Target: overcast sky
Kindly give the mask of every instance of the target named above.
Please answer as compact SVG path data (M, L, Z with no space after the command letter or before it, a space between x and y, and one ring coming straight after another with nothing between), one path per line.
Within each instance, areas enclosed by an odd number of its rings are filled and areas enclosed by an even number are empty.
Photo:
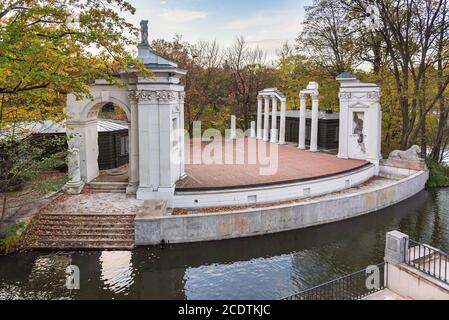
M253 46L258 46L267 51L269 57L274 58L278 49L286 41L293 42L300 30L300 22L304 15L304 5L312 4L312 0L129 0L137 9L136 15L126 17L138 27L140 20L145 19L150 21L150 40L157 38L163 38L169 40L177 33L182 35L184 40L194 43L200 40L216 40L226 46L232 43L237 36L242 35Z

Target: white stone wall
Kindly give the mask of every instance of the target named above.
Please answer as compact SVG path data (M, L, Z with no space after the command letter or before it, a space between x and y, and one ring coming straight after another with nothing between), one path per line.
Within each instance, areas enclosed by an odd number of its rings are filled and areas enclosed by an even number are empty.
M256 203L267 203L316 196L339 191L362 183L374 176L375 170L375 166L371 165L362 168L358 170L332 177L302 182L285 184L281 185L240 189L212 191L190 192L176 192L174 202L174 208L189 208L218 207L242 205L246 205Z
M367 160L378 166L381 159L381 123L382 119L380 101L380 88L375 84L361 82L351 75L350 77L336 78L341 83L340 94L340 113L339 136L339 149L338 158L353 159ZM363 130L362 136L356 133L358 129L357 123L363 123ZM358 122L354 120L357 115Z
M449 285L435 279L419 271L404 264L395 265L388 262L387 269L388 267L388 280L386 286L387 288L405 299L418 300L449 300Z
M389 185L345 196L330 197L325 200L310 201L300 204L275 206L270 208L249 209L240 211L229 212L166 217L135 221L136 245L153 245L160 244L163 239L167 243L181 243L217 240L254 236L304 228L344 220L379 210L395 204L411 197L423 190L428 178L428 171L420 171L407 178Z

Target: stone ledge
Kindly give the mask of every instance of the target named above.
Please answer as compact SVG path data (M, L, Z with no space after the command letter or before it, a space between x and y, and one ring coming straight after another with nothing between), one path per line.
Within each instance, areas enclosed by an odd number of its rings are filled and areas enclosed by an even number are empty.
M424 189L428 176L428 171L420 171L404 179L382 186L376 186L351 194L337 194L324 196L320 199L300 204L279 206L270 208L244 210L222 213L203 214L179 216L166 216L158 218L135 220L136 240L136 245L157 245L161 243L183 243L220 240L261 235L305 228L349 219L382 209L395 204L413 196Z
M385 160L381 160L380 163L382 166L386 166L399 168L413 170L419 171L424 170L426 169L426 165L424 161L411 161L392 159L389 159Z

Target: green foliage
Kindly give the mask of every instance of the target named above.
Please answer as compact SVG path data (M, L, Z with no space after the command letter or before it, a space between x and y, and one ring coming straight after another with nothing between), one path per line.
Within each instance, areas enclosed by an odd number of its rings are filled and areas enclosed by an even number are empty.
M429 165L430 173L428 182L428 186L432 188L447 187L449 187L449 166L448 166L444 164L438 164L434 162L430 162Z
M46 194L54 192L61 190L64 185L69 181L69 177L66 175L65 175L58 177L54 178L46 179L36 181L35 186L36 189L42 194Z
M66 143L66 137L50 137L19 134L14 134L0 140L0 192L17 191L16 189L11 190L11 188L19 187L24 182L44 171L55 169L65 164L65 158L67 154Z
M0 130L11 123L46 119L59 120L64 117L63 108L68 92L79 96L89 96L89 82L93 79L105 79L120 86L120 79L116 77L117 71L133 66L147 75L145 67L126 49L137 42L137 29L119 15L118 11L134 13L135 9L125 0L4 0L0 4L0 16L1 20L0 37Z
M19 244L21 240L23 232L24 232L28 225L25 221L19 221L19 222L12 226L9 231L7 236L4 239L0 240L0 250L6 252L8 252Z

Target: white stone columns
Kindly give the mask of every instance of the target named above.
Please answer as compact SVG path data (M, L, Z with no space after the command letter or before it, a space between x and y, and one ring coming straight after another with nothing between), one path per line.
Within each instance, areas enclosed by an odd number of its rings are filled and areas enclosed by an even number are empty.
M139 184L139 141L138 118L138 111L137 100L130 98L131 117L129 127L129 183L127 189L127 194L136 194Z
M301 92L300 97L300 109L299 130L299 141L298 148L302 150L305 150L306 146L306 101L307 95Z
M264 127L262 131L263 139L265 141L273 143L285 144L286 111L286 98L280 91L275 88L269 88L259 92L258 99L258 131L259 129L259 123L262 123L261 119L262 103L262 98L265 104L264 113ZM279 111L277 110L278 102L279 100L281 102L280 121L279 130L277 125ZM272 101L271 124L271 131L270 128L270 100Z
M262 96L258 96L257 115L257 131L256 133L257 139L261 140L263 137L262 124L263 104L263 100Z
M82 180L87 184L99 176L98 155L99 155L98 140L98 121L96 120L90 120L83 123L75 123L67 122L67 133L70 140L77 139L79 148L79 163Z
M256 122L254 121L252 121L250 127L250 137L252 138L256 138Z
M139 161L139 189L137 193L138 198L143 199L145 198L145 192L150 194L154 190L153 186L157 187L159 184L158 178L159 174L159 151L156 149L159 144L159 126L158 105L154 103L150 104L149 101L143 101L139 103L138 110L138 117L139 121L138 125L139 133L139 141L140 159L144 161Z
M187 133L185 129L185 114L184 107L185 93L183 92L179 92L179 108L180 112L179 125L179 132L180 138L179 136L180 143L179 158L180 164L179 162L180 170L179 168L180 175L180 179L182 179L186 177L185 166L185 138Z
M286 102L287 101L283 100L281 102L281 106L280 125L279 144L283 144L287 143L285 141L286 121Z
M314 152L318 151L318 130L319 108L319 91L318 93L319 84L315 82L309 82L309 83L306 89L300 92L300 112L299 135L299 139L298 148L304 150L305 150L306 146L306 103L307 95L310 95L312 99L312 113L311 126L310 147L310 151Z
M138 200L145 200L166 201L167 207L172 208L174 199L175 184L181 177L183 164L179 162L185 160L179 156L183 153L182 139L180 131L182 103L182 87L171 85L164 88L160 85L160 90L142 89L134 93L139 100L138 107L139 153L139 187L136 195Z
M348 136L350 131L349 126L350 123L349 118L349 111L348 107L351 94L344 93L340 93L339 124L339 145L338 158L347 159L349 158L348 149Z
M271 138L270 142L273 143L277 143L278 140L277 135L277 97L273 96L272 95L271 101L272 99L272 112L271 131Z
M313 94L311 95L312 99L312 109L311 130L311 140L310 151L314 152L318 151L318 127L319 107L319 95L317 94Z
M263 139L264 141L268 142L269 140L269 126L270 108L270 98L267 96L265 96L264 99L265 107L264 120Z
M230 138L231 140L235 140L236 138L236 117L235 115L231 115L231 123Z

